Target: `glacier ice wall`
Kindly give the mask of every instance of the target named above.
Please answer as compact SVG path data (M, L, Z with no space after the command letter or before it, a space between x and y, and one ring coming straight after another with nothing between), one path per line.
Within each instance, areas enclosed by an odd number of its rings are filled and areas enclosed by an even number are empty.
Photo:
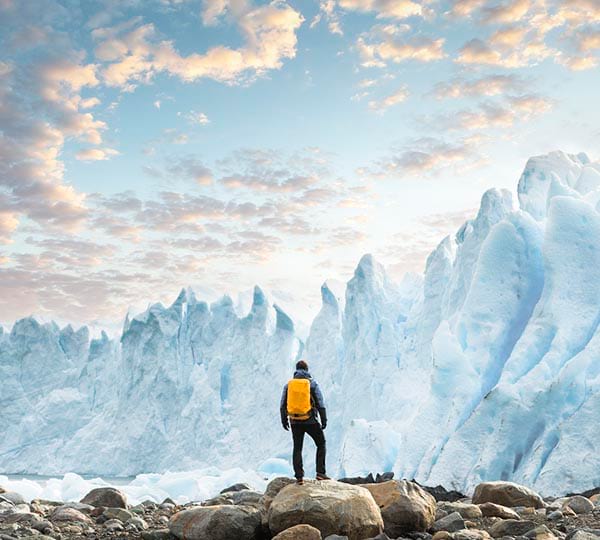
M408 275L397 285L371 255L362 258L341 299L325 284L322 288L322 309L313 321L306 344L295 335L293 321L256 287L250 313L238 317L228 296L210 306L197 300L191 290L183 290L172 306L153 305L143 314L126 320L120 340L91 339L85 326L77 331L27 319L16 322L11 332L0 332L0 471L57 474L67 471L119 475L210 466L259 468L270 458L289 458L292 443L277 419L280 391L298 357L306 357L326 396L330 420L328 429L329 465L333 473L351 475L392 468L398 475L468 491L482 479L510 479L532 485L548 495L600 486L600 166L584 156L556 152L530 159L519 181L516 205L509 191L492 189L484 194L478 214L459 229L454 238L444 238L428 258L423 277Z

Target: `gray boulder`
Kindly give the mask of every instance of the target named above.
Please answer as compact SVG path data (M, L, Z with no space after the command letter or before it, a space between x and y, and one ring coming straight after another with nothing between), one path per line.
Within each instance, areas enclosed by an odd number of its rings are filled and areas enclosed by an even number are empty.
M455 532L460 530L465 529L465 522L461 514L457 512L453 512L447 516L437 521L433 524L431 528L433 532L445 531L450 532Z
M79 502L96 507L127 508L127 499L125 494L115 488L109 487L102 487L100 488L96 488L92 490Z
M585 497L580 495L576 495L568 498L564 505L572 510L577 514L584 514L591 513L595 507L593 502L589 499Z
M227 487L220 491L221 494L240 491L245 490L251 490L251 488L248 484L244 483L238 483L231 486Z
M182 540L204 540L209 538L213 540L230 540L234 539L253 540L258 539L261 528L261 519L260 512L256 507L246 506L224 505L220 506L201 506L181 511L173 515L169 521L169 530L173 535Z
M361 540L375 536L383 531L383 521L380 510L369 491L365 488L332 480L325 481L305 481L304 485L291 484L281 489L272 501L268 513L268 522L271 533L275 535L293 526L300 524L308 524L318 529L323 537L333 534L347 535L350 540Z
M517 520L509 519L499 521L493 524L489 531L490 535L495 538L499 538L505 536L513 536L511 537L522 536L533 529L537 526L533 521L525 520Z
M311 525L301 524L285 530L275 536L272 540L323 540L320 531Z
M428 530L434 523L436 511L436 503L435 498L415 483L403 480L398 481L394 480L377 484L365 484L363 487L369 490L381 510L386 534L390 535L395 538L409 532L422 531Z
M70 522L91 523L91 520L88 516L77 510L68 506L62 506L57 508L51 513L50 517L51 521L66 522Z
M482 517L482 511L479 506L472 504L465 503L461 502L445 502L447 501L438 503L438 508L443 510L450 514L454 512L458 512L464 519L478 519Z
M15 505L21 504L25 504L26 502L23 496L17 492L9 491L4 491L0 496L0 501L6 501L11 503Z

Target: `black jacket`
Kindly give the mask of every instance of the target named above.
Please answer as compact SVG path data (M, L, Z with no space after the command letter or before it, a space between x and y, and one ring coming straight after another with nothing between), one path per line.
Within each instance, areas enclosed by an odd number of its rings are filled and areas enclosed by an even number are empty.
M306 420L291 420L291 424L302 423L318 423L317 411L322 424L326 424L327 421L325 405L322 393L317 382L313 380L309 372L305 370L297 370L294 374L294 378L310 379L310 387L312 408L310 418ZM288 423L287 406L287 382L283 389L280 405L281 422L285 425Z

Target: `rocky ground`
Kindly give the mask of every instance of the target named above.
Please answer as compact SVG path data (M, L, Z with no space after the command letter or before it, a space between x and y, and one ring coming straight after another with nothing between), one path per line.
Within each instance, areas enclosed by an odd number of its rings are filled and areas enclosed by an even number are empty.
M592 492L555 499L541 497L526 487L506 482L491 482L479 484L471 498L439 488L424 488L413 482L394 480L384 475L377 478L348 479L344 482L330 481L308 481L300 487L290 479L279 478L272 481L262 494L243 484L232 486L213 499L199 503L179 505L168 499L159 504L149 501L133 506L129 505L124 494L113 488L97 488L78 502L63 503L41 500L25 501L18 493L6 491L0 487L0 540L92 539L197 540L259 540L273 538L280 540L363 540L373 538L380 540L401 538L417 540L600 540L600 494Z

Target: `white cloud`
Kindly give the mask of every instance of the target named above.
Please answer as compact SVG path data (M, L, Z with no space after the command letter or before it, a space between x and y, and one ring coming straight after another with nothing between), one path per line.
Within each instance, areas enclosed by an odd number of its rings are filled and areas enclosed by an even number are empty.
M391 94L379 100L373 100L369 101L368 105L369 109L376 112L381 113L385 112L388 108L398 104L406 100L409 95L408 89L405 84L398 89L398 90Z

